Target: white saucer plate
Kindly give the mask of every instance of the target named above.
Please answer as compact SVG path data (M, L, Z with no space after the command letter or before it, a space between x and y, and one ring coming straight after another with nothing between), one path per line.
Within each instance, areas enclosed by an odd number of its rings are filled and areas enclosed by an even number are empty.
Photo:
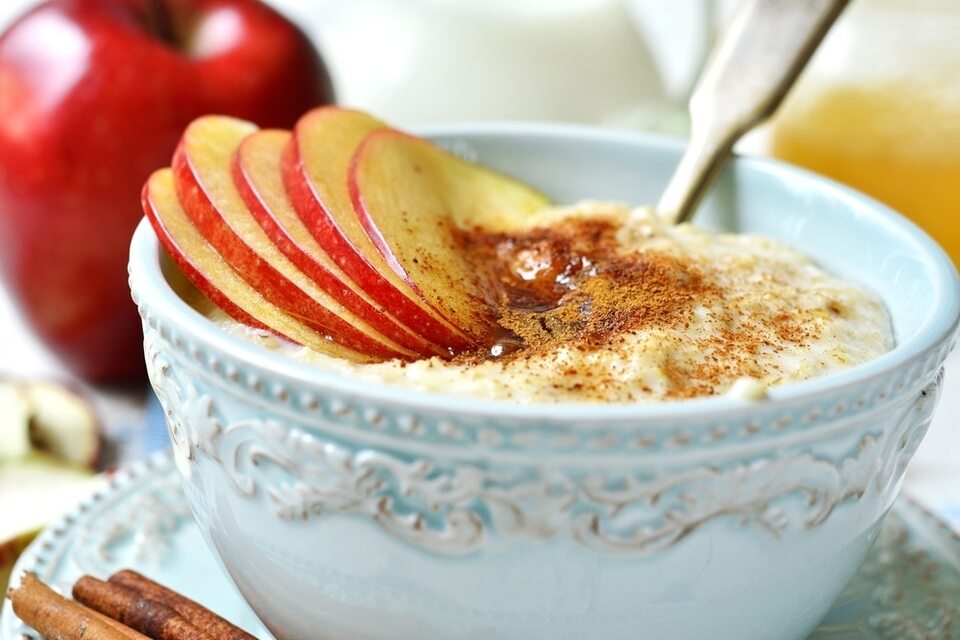
M263 640L272 638L246 605L206 545L191 516L172 459L165 454L130 466L113 475L104 488L39 536L19 560L13 576L30 571L66 594L75 580L84 573L104 577L121 568L131 567L206 605ZM960 640L960 537L949 525L908 498L901 498L892 510L875 545L861 569L810 640ZM19 621L6 600L0 615L0 640L34 640L39 636Z

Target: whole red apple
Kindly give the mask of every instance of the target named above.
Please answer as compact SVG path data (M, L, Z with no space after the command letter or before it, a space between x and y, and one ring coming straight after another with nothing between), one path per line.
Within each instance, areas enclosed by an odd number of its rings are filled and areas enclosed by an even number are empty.
M0 273L38 335L69 369L89 380L116 381L137 377L143 369L140 325L126 285L127 244L142 213L139 206L140 188L153 170L168 163L183 129L193 118L211 112L249 119L264 127L291 127L303 111L334 99L329 77L313 45L297 27L258 0L51 0L23 16L0 37Z

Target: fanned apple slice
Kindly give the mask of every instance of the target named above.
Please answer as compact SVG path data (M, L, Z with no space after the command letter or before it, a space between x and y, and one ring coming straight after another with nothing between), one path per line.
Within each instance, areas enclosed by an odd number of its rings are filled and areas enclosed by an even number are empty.
M236 273L195 227L183 208L178 198L171 169L164 169L154 173L145 185L142 196L143 208L162 245L189 281L220 308L236 320L253 327L267 330L324 354L356 362L368 362L374 360L369 355L352 350L333 341L331 337L318 332L271 303Z
M388 265L361 227L352 206L347 186L347 171L354 151L366 135L386 125L365 113L332 107L323 107L309 112L298 121L293 138L284 155L283 162L284 183L297 213L315 239L354 282L395 317L427 340L452 351L461 351L476 343L476 337L469 336L461 329L457 318L447 318L417 295Z
M427 341L402 324L362 290L330 257L299 218L285 190L280 165L283 153L291 137L290 132L279 130L263 130L248 136L240 145L233 157L233 179L250 212L280 251L298 268L343 305L386 337L424 357L443 354L442 348Z
M431 306L440 310L445 317L454 318L474 337L486 337L493 326L488 286L468 260L458 234L477 227L498 228L504 225L497 220L521 219L545 207L549 203L543 194L518 181L457 157L424 140L391 129L383 129L369 134L357 149L349 171L349 189L360 223L385 260L400 277Z
M172 166L177 192L184 209L199 231L236 272L268 300L305 324L320 332L330 334L335 341L354 350L383 359L399 357L410 359L418 355L388 339L350 311L297 268L272 242L248 209L233 181L231 168L233 155L244 138L258 130L255 125L238 119L221 116L205 116L192 122L187 128L174 155Z

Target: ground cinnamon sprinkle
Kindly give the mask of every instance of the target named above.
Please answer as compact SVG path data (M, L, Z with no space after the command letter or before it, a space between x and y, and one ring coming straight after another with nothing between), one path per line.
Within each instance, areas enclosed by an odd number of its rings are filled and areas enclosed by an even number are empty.
M459 240L477 270L489 281L490 303L497 313L498 331L494 342L470 353L461 354L454 362L469 365L492 359L505 363L521 359L548 358L562 347L585 352L615 348L623 335L642 330L665 330L664 340L677 340L667 332L688 329L698 308L724 309L717 332L700 340L690 339L702 357L690 360L667 360L661 369L672 385L667 397L683 398L717 394L718 387L740 377L765 377L756 362L757 353L781 350L783 341L803 346L818 337L817 327L802 313L780 312L765 324L735 298L726 299L724 287L685 256L657 250L624 251L615 237L618 227L608 219L569 219L558 225L512 234L486 232L478 229L463 232ZM596 375L595 370L560 369L561 376L572 378L568 390L582 393L585 379L598 390L619 383L613 376Z

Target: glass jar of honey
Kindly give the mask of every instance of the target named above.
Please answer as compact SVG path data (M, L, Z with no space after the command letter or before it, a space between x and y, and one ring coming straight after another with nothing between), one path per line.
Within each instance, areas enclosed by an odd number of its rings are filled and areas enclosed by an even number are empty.
M956 264L960 264L960 3L956 0L856 0L837 23L781 109L770 129L770 152L777 157L842 181L890 205L922 226L945 248Z

